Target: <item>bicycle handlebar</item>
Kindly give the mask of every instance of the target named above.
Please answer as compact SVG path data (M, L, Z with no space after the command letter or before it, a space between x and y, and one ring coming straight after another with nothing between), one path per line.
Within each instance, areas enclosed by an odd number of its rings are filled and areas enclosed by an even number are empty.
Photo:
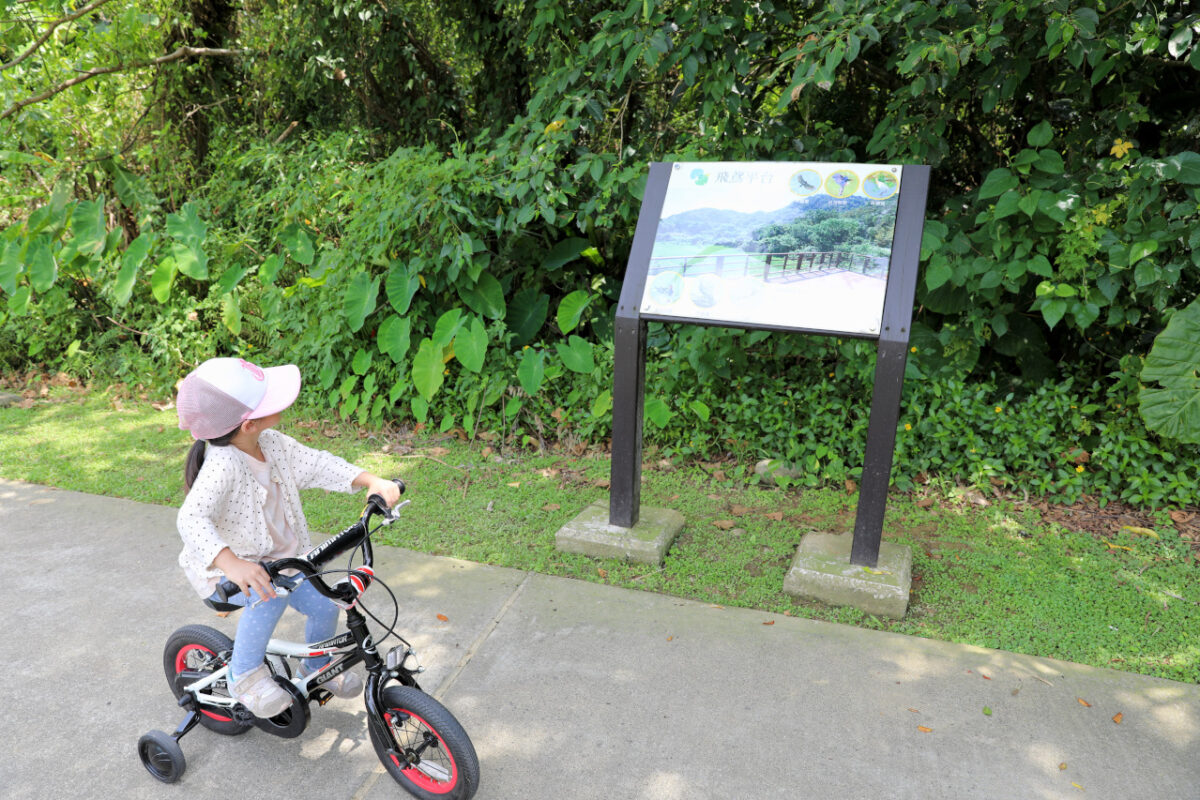
M280 582L290 590L296 586L295 579L279 574L286 570L295 570L305 576L319 593L339 602L353 600L330 587L320 576L321 567L339 555L359 546L364 545L364 566L370 567L374 559L370 540L368 524L371 517L377 515L387 516L389 522L397 518L395 512L403 503L391 509L381 495L373 494L368 497L366 506L360 518L353 524L304 555L260 563L267 571L272 583ZM217 597L222 603L242 592L241 587L224 577L216 586ZM402 479L392 479L403 495L406 488Z

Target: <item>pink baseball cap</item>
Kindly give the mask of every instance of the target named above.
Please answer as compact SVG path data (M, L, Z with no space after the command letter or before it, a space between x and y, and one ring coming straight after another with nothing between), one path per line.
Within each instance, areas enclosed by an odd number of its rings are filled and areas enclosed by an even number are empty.
M264 369L239 358L214 358L204 362L185 377L180 386L176 403L180 429L189 430L195 439L215 439L231 432L245 420L263 418L287 409L296 400L301 384L301 377L297 365L284 365Z

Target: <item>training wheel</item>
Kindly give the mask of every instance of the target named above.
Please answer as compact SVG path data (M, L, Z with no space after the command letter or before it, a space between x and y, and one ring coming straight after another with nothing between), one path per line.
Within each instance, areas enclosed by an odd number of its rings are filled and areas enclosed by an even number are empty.
M153 730L143 735L138 742L138 756L149 773L159 780L169 784L177 781L185 771L186 763L182 750L177 741L170 735L158 730Z

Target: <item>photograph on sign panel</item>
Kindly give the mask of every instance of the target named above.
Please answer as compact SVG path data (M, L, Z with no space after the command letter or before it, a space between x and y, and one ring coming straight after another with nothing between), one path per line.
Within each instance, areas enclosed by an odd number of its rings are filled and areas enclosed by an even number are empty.
M878 335L881 322L902 172L901 166L782 162L683 162L673 164L655 239L640 308L641 314L757 326Z

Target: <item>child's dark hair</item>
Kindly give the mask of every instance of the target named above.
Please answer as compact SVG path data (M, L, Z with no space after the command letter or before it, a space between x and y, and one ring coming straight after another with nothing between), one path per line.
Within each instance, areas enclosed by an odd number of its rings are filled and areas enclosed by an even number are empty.
M184 474L185 494L189 492L195 479L204 463L206 446L210 445L222 447L230 445L234 437L240 429L240 425L228 433L217 438L206 440L198 440L193 444L186 457Z

